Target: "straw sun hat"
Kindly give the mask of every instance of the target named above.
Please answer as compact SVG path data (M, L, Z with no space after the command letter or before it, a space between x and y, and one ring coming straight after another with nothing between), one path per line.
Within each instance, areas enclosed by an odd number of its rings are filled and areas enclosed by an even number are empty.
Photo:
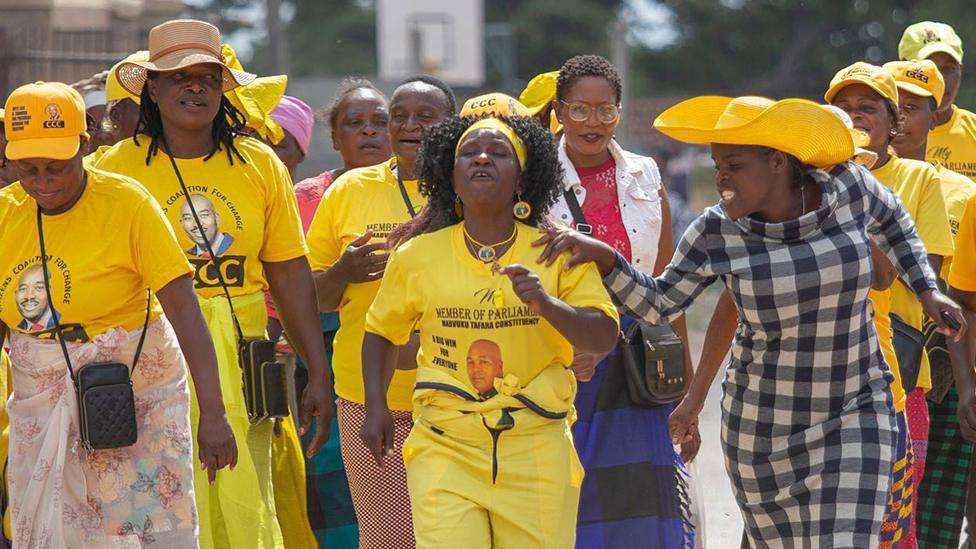
M149 70L163 72L172 71L199 64L219 64L223 69L223 91L227 91L241 85L246 85L255 79L256 75L228 67L221 53L220 31L212 24L202 21L185 19L168 21L153 28L149 34L149 61L125 61L115 69L120 84L128 91L137 96L141 94Z
M791 154L804 163L822 168L848 161L854 154L854 145L851 134L840 119L816 103L801 99L787 99L776 101L767 98L748 96L734 98L714 96L701 96L684 101L666 110L654 121L654 128L679 141L696 144L708 144L712 143L765 146Z

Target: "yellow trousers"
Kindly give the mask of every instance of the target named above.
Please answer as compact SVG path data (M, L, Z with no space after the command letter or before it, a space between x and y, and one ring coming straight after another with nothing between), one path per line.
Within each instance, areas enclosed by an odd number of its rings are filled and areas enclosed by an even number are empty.
M286 549L318 549L318 543L311 529L308 517L308 509L306 495L306 479L303 454L294 419L290 417L280 421L280 434L274 436L272 443L272 479L276 511Z
M544 419L526 408L509 412L515 425L506 430L489 429L482 414L451 410L426 408L414 412L418 417L403 449L418 549L544 548L549 549L570 549L574 547L579 493L583 472L573 444L568 420Z

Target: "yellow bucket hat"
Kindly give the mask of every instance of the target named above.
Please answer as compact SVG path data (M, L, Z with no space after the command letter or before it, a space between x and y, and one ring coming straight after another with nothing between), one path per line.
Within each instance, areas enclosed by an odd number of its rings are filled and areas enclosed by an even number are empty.
M935 53L940 52L948 54L961 64L963 57L962 41L953 28L946 24L929 21L923 21L909 26L904 32L898 47L899 58L903 60L926 59Z
M527 85L518 98L521 103L526 106L529 111L531 116L535 116L556 98L556 85L559 71L552 71L537 75L530 80Z
M257 77L250 83L225 91L225 95L232 105L240 111L245 117L247 127L251 128L263 139L276 144L284 138L283 128L271 117L271 113L279 103L284 95L287 85L287 75L276 75L264 77ZM228 68L240 71L244 70L232 47L227 44L221 44L221 53Z
M824 100L830 104L840 90L852 84L864 84L877 92L882 96L898 105L898 92L894 78L890 72L881 67L864 62L857 62L837 72L831 81L828 89L824 95Z
M38 82L21 86L14 90L7 99L4 110L7 118L4 130L7 141L5 157L12 160L27 158L45 158L57 160L66 160L75 156L80 146L80 136L87 136L87 128L84 101L78 92L63 82Z
M460 116L483 116L487 115L513 117L530 117L534 115L527 107L513 97L503 93L490 93L472 98L465 101L460 112Z
M664 111L654 122L654 127L666 135L682 142L694 144L727 144L765 146L791 154L804 163L823 168L845 162L854 156L854 144L850 133L841 120L819 105L808 100L791 98L778 101L761 97L747 96L734 98L715 96L701 96L684 101Z
M121 65L125 63L146 62L150 59L148 50L141 50L130 55L112 67L109 72L106 78L105 88L106 100L110 102L129 98L137 104L140 104L140 96L133 94L121 85L118 78L117 71Z
M898 88L913 95L924 97L932 97L935 101L937 107L941 105L945 87L945 82L936 64L932 60L924 59L920 61L895 61L884 64L884 68L892 74Z

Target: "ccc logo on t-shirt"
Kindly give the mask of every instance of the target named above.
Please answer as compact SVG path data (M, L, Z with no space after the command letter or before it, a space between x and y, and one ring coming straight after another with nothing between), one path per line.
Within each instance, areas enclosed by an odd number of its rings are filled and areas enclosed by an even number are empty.
M220 287L220 280L217 271L218 267L225 284L229 287L243 287L245 278L245 266L246 256L222 255L214 262L207 258L188 258L194 269L194 287L199 288L209 288Z

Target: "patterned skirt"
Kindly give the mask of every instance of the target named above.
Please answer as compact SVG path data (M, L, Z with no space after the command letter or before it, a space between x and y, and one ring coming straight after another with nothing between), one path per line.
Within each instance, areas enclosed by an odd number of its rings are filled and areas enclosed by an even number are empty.
M889 500L881 530L881 540L878 549L897 549L909 535L914 509L914 496L916 484L914 476L914 453L906 418L904 412L898 412L896 417L898 427L895 463L893 468Z

